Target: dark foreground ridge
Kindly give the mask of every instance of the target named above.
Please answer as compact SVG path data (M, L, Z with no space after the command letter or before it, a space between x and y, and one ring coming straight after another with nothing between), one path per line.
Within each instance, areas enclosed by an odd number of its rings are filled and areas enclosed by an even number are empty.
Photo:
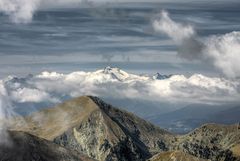
M35 136L26 133L24 132L10 131L8 132L9 138L9 142L4 144L0 144L0 160L3 161L67 161L94 161L94 159L92 159L86 156L79 152L67 149L56 144L50 141L44 140L46 139L41 139Z
M24 156L34 157L29 154L37 154L40 156L38 160L81 160L88 159L83 154L94 159L102 161L143 161L147 160L154 161L168 160L199 161L204 160L221 161L219 160L232 161L239 160L240 152L240 130L238 125L230 125L230 126L211 124L205 125L186 135L178 136L170 133L140 118L133 114L114 107L106 103L97 97L88 96L84 96L66 102L54 107L37 112L25 118L24 125L18 122L22 122L17 119L12 123L11 130L24 131L24 133L14 132L10 132L12 139L16 138L15 133L23 137L16 137L21 140L30 140L25 142L22 149ZM1 148L1 157L5 157L4 152L8 151L8 155L9 160L16 158L21 161L22 158L18 159L18 154L14 151L3 146ZM56 147L63 150L56 151ZM32 150L35 149L35 153Z

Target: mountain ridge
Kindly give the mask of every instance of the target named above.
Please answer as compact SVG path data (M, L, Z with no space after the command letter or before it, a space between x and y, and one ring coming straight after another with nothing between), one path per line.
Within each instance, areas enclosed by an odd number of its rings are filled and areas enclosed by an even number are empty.
M234 125L228 126L213 124L204 125L185 135L175 135L150 123L131 113L117 108L111 105L106 103L98 97L88 96L83 96L65 102L52 108L43 110L26 117L25 120L27 124L26 126L19 125L11 128L25 131L38 137L46 139L66 148L82 153L90 157L101 161L116 160L126 161L131 160L135 160L144 161L158 154L167 154L162 157L172 155L176 157L181 156L185 158L189 158L196 157L202 159L216 161L220 159L227 159L231 161L237 160L239 149L240 131Z
M240 122L240 118L238 117L240 114L239 106L234 105L236 104L230 105L211 105L197 104L193 104L174 111L159 115L147 118L147 120L148 120L159 126L161 126L165 128L174 133L185 134L204 124L208 123L229 124L229 125Z
M71 138L75 137L79 144L80 141L83 145L91 145L89 146L84 146L88 155L94 158L102 160L110 159L111 160L145 160L151 156L152 151L159 151L162 149L157 144L160 139L164 140L162 150L166 150L167 146L168 139L173 140L174 136L167 136L171 134L166 131L154 126L148 122L139 118L132 114L115 108L105 103L101 100L96 97L88 97L92 100L97 104L100 109L92 113L92 117L91 115L86 122L82 122L79 127L77 127L72 130L68 131L59 137L53 140L61 145L76 149L77 150L81 150L81 148L74 146L76 145L76 141L74 142L66 143L66 138ZM107 140L107 142L93 142L91 136L87 141L81 139L89 136L89 129L92 129L92 126L94 126L94 130L90 130L90 133L96 137L93 138L99 138L99 140ZM104 157L96 155L103 152L102 151L92 155L94 148L96 152L102 147L106 148L109 154L104 155ZM128 144L129 147L125 148L124 144ZM76 134L81 136L81 138L77 137L76 138ZM95 145L96 149L91 146L92 144ZM123 150L126 155L121 154ZM95 130L99 133L96 136ZM97 119L100 122L96 122ZM138 124L135 123L138 122Z
M0 160L3 161L28 161L32 160L37 161L67 161L65 160L72 161L94 161L96 160L92 159L85 155L79 152L69 149L67 149L52 142L27 133L26 132L18 131L7 131L8 137L8 143L0 144Z

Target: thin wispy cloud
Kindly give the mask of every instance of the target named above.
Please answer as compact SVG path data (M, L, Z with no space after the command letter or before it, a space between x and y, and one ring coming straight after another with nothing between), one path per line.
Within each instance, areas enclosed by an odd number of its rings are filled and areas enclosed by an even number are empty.
M62 7L60 8L77 7L85 6L92 7L96 7L100 5L101 6L111 4L125 3L132 2L138 3L142 2L146 2L151 3L151 2L158 3L174 3L177 1L169 0L152 0L148 1L144 0L120 0L122 1L116 0L67 0L69 1L63 0L0 0L0 12L1 12L6 15L9 16L10 20L15 23L30 23L32 20L36 11L40 10L44 10L48 9L57 8ZM195 3L195 2L199 3L198 1L192 0L181 0L176 3ZM220 3L225 1L223 0L219 1L215 1L211 3ZM235 2L237 2L237 0L230 0L232 1L228 3ZM204 3L209 1L201 1L201 3Z
M67 0L69 1L61 0L0 0L0 12L4 13L5 15L9 16L10 20L15 23L27 23L31 22L36 11L37 11L40 9L45 9L59 7L75 6L81 3L82 1L83 0ZM85 2L87 2L88 1L83 1Z

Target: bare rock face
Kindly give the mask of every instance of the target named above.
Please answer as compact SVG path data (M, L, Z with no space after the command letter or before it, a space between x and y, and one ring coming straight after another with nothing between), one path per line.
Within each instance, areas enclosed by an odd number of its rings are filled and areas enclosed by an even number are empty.
M141 161L151 157L153 152L160 151L166 151L171 148L169 142L174 140L174 136L171 134L154 126L148 122L141 119L134 115L124 111L120 110L109 105L105 103L99 99L95 97L87 97L88 100L95 103L98 109L94 111L86 119L81 122L76 126L70 129L54 139L54 142L72 149L83 152L96 159L101 160L137 160Z
M44 139L41 139L35 136L22 132L13 131L9 131L9 138L8 143L2 144L0 146L0 160L3 161L67 161L94 161L94 159L90 159L90 158L78 152L67 149Z
M150 159L152 161L171 160L173 157L175 160L194 161L210 160L213 161L238 161L240 157L240 132L239 125L228 126L212 124L205 125L186 135L178 136L172 134L140 118L133 114L114 107L104 102L100 98L88 96L83 96L63 103L55 107L43 110L26 117L23 125L17 118L12 124L12 129L24 131L30 133L29 137L33 139L33 135L43 138L51 142L47 142L48 144L52 143L54 146L63 147L70 150L73 155L68 156L61 152L57 155L58 151L47 151L46 155L50 152L55 155L57 160L63 159L67 156L75 157L75 153L84 154L99 161L142 161ZM40 153L45 155L45 150ZM66 160L74 160L74 157ZM12 151L14 155L18 155Z
M232 149L238 145L239 145L240 141L240 130L238 130L237 125L227 125L207 124L208 125L203 125L203 126L184 136L179 137L178 147L188 154L191 154L200 158L208 159L213 160L217 160L215 161L222 160L231 161L238 160L239 156L237 156L237 151L235 155Z
M54 142L69 148L84 152L90 156L99 160L130 160L128 159L134 160L138 159L142 160L142 158L148 156L147 151L139 149L141 148L135 145L132 139L125 135L124 132L113 123L113 125L106 126L105 123L107 118L104 118L102 112L96 111L91 117L80 125L71 129L60 136L54 139ZM115 133L111 131L113 129Z

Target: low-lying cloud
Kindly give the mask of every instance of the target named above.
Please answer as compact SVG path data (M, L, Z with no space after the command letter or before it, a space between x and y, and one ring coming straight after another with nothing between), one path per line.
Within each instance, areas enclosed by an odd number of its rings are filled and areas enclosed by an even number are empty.
M54 72L45 72L34 76L30 75L24 78L14 77L10 76L5 79L0 81L0 140L7 140L6 126L6 122L2 121L1 120L5 120L12 116L16 116L14 111L22 111L24 110L31 111L32 106L36 108L40 105L47 107L49 107L44 105L52 105L60 103L68 99L84 95L92 95L111 100L124 100L128 106L127 109L132 108L132 104L131 100L139 100L147 105L147 108L151 108L150 102L156 103L160 111L164 103L167 103L171 105L183 105L199 103L204 104L217 104L238 103L240 96L240 80L230 80L223 78L213 78L204 76L199 74L195 74L189 77L183 75L163 76L154 77L150 76L143 76L130 74L119 69L107 67L107 68L93 72L76 71L76 72L65 74ZM137 104L134 111L143 110ZM140 111L138 114L143 115ZM114 104L114 101L110 102Z
M6 128L7 130L7 124L6 120L12 116L13 114L12 106L11 105L8 95L7 91L4 84L2 80L0 80L0 144L9 144L9 138Z
M194 59L202 61L206 63L206 62L218 69L224 74L229 77L240 77L240 32L236 31L222 35L216 35L210 36L206 38L200 38L197 34L195 30L192 25L178 23L172 20L169 15L166 11L162 11L159 15L157 19L155 19L153 23L153 27L156 32L164 33L174 41L178 48L178 55L183 58L188 60L192 60Z
M26 103L30 102L34 103L49 102L55 103L62 102L63 99L77 97L83 95L94 95L102 97L137 99L143 99L153 101L163 101L196 103L200 103L204 102L209 104L236 101L240 98L239 88L240 84L238 80L230 80L222 78L212 78L197 74L187 77L183 75L174 75L169 78L163 77L167 79L157 79L150 76L142 76L130 74L118 69L107 68L107 69L94 72L89 72L79 71L68 74L64 74L53 72L44 72L39 75L23 78L9 77L3 81L3 86L6 91L8 99L13 103Z

